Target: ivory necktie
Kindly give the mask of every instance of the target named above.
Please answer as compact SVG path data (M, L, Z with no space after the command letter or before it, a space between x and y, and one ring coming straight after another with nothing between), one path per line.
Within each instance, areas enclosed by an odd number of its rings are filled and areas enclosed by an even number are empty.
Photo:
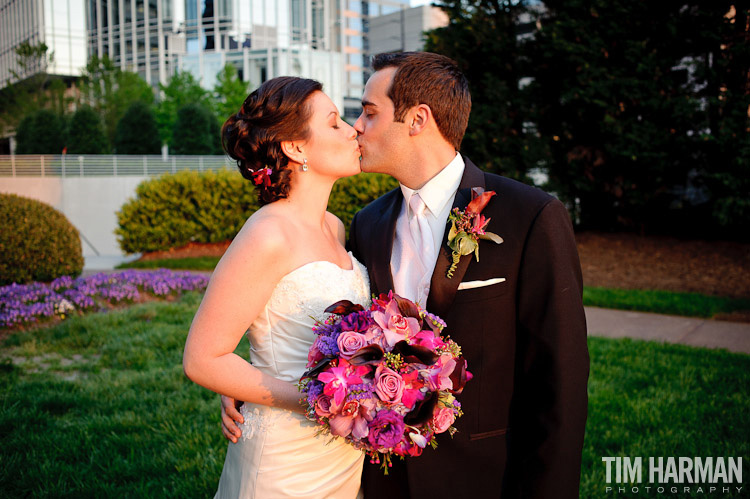
M426 279L426 286L429 282L432 269L428 268L429 262L433 262L434 244L432 233L425 212L426 206L418 193L414 193L410 199L409 204L413 214L409 224L415 251L420 270L412 275L417 292L419 301L426 298L426 291L422 281Z

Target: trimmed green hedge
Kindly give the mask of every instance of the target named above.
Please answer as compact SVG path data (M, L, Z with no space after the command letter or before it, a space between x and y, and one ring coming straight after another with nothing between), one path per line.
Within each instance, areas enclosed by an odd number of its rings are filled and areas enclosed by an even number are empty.
M338 216L343 222L348 233L352 219L355 213L383 194L398 186L398 182L388 175L380 174L361 173L355 176L340 179L334 184L328 205L328 211Z
M115 230L120 245L124 252L131 253L165 250L183 246L190 242L219 242L232 239L242 226L249 215L258 208L254 185L233 171L224 169L217 171L185 171L174 174L167 174L143 182L136 188L136 198L128 201L117 214L119 227Z
M40 201L11 194L0 194L0 219L3 225L0 235L0 285L38 281L49 281L64 275L77 276L81 273L84 263L79 232L62 213L51 206Z
M225 169L205 172L187 171L165 175L142 182L136 190L136 198L128 201L117 214L119 227L116 231L121 248L127 253L147 252L180 247L190 242L219 242L233 239L246 220L259 206L253 183L243 178L235 171ZM370 174L361 174L339 180L333 187L328 209L341 218L348 230L353 214L379 196L398 185L396 181L386 175Z

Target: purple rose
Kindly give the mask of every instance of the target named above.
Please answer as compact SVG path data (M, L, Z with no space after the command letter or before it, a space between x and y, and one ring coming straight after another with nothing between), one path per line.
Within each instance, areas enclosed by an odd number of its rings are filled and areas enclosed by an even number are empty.
M394 411L385 409L380 411L368 425L369 431L367 438L370 444L377 449L390 449L396 446L402 440L405 427L402 416Z
M364 334L353 331L344 331L337 337L337 345L342 358L348 359L359 350L368 345Z

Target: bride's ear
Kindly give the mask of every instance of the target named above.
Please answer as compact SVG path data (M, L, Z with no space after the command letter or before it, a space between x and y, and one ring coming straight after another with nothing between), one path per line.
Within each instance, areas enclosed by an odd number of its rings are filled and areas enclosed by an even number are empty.
M298 164L302 164L304 160L305 156L304 152L303 143L299 141L282 141L280 144L283 153L288 157L290 161Z

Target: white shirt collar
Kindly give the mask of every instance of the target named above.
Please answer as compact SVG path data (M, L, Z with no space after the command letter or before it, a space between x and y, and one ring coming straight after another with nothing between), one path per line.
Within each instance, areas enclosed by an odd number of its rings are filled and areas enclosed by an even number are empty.
M434 216L438 216L441 211L448 202L452 201L459 186L462 178L465 166L464 162L460 154L456 152L456 156L436 175L431 179L421 188L417 190L410 189L402 184L400 186L406 205L408 211L409 202L414 193L418 192L426 206Z

